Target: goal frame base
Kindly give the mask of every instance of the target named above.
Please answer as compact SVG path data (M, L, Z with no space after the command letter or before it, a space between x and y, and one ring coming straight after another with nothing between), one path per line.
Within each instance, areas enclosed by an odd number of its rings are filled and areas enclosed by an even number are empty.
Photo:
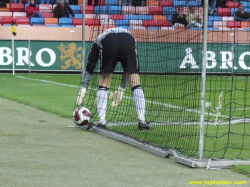
M176 151L171 149L167 150L158 147L145 143L137 141L134 139L130 137L107 130L94 126L93 127L93 131L97 133L128 144L146 151L150 152L154 154L165 158L169 158L170 156L174 157L176 162L186 166L194 168L197 167L202 168L204 167L208 169L217 168L222 168L229 167L235 165L250 165L250 160L238 160L240 159L235 160L217 159L219 160L205 159L200 160L198 159L185 157L181 155Z

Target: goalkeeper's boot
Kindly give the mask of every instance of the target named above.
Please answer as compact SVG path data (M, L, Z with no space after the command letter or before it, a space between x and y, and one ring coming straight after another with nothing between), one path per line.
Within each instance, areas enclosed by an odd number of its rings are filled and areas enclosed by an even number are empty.
M139 130L145 130L143 129L148 130L152 130L153 128L150 124L149 122L145 121L139 121L138 126Z
M102 121L100 122L98 122L97 127L105 129L107 129L107 125L106 122Z

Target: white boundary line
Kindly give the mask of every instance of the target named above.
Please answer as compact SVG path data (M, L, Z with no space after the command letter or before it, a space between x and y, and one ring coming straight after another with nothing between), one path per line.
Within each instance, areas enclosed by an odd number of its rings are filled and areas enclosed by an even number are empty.
M185 110L191 112L200 113L200 111L195 109L189 109L173 105L169 104L163 103L152 101L146 101L147 103L156 104L154 105L159 105L171 108ZM61 83L45 80L31 78L20 76L15 76L22 79L25 79L30 80L43 82L47 83L54 84L62 86L66 86L70 87L79 88L79 86L67 84ZM215 116L217 115L215 114L205 112L206 115ZM124 98L130 99L134 99L133 98L128 96L124 96ZM229 118L229 116L223 115L222 115L219 117ZM98 89L94 89L90 88L93 90L97 90ZM110 93L112 93L111 91Z

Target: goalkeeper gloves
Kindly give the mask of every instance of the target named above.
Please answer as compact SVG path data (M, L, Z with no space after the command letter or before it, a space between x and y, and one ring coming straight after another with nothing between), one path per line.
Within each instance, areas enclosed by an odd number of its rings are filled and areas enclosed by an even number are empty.
M117 91L116 91L109 96L109 99L112 100L113 100L111 104L111 106L118 106L118 105L122 100L125 90L126 89L119 86Z
M79 106L82 104L83 104L87 89L83 87L81 88L80 88L76 101L76 105Z

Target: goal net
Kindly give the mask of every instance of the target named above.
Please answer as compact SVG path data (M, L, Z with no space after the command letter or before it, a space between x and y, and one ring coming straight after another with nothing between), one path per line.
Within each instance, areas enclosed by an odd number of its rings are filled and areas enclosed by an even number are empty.
M197 159L200 153L201 126L204 130L202 149L202 159L231 159L250 160L250 155L250 72L249 31L242 26L247 23L240 22L240 29L231 12L236 5L231 5L224 9L218 8L216 12L208 17L208 27L207 31L198 26L187 27L187 25L174 27L172 17L179 5L183 8L183 14L188 16L190 7L194 5L196 14L201 14L204 18L202 5L197 1L160 1L148 0L144 6L120 6L118 1L107 1L99 6L94 6L94 13L92 18L87 18L85 23L89 26L90 32L86 49L86 62L91 46L91 42L95 40L97 36L109 28L120 27L127 29L133 34L137 42L137 50L140 66L140 79L146 101L146 119L150 122L154 129L149 131L138 131L138 121L131 88L127 86L122 102L117 106L111 106L111 100L108 101L107 112L108 131L144 144L165 150L170 150L186 158ZM98 119L96 108L96 95L99 83L100 68L98 64L88 90L85 105L93 114L92 121L97 123ZM115 92L120 84L123 70L119 62L114 73L109 93ZM206 75L202 77L203 45L204 32L207 32L206 69ZM202 88L202 82L205 78L205 95L203 105L201 96ZM204 122L200 119L204 115ZM202 106L205 110L202 114Z

